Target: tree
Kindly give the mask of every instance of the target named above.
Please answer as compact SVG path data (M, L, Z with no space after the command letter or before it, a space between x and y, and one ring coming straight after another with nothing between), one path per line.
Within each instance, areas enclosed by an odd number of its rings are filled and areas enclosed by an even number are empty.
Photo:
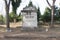
M45 22L50 22L51 20L51 9L47 7L46 7L45 11L43 15L42 20ZM53 11L55 11L54 16L54 21L56 21L60 18L58 18L59 16L58 11L58 7L55 6L55 10Z
M46 8L43 16L50 16L51 17L51 9L47 7ZM54 8L55 8L54 12L55 10L54 17L54 21L57 20L59 19L57 19L59 15L58 11L58 7L55 6ZM47 19L48 21L48 18ZM50 19L51 19L52 18L50 18Z
M54 6L56 0L51 0L53 1L52 5L50 4L48 0L46 0L46 1L50 7L51 9L51 27L55 27L53 26L53 22L54 12L54 8L55 4Z
M14 20L14 16L15 14L12 12L9 14L10 22L13 22ZM22 18L21 13L18 15L16 15L16 19L17 22L22 20Z
M29 6L33 6L32 1L30 1L28 5Z
M37 17L38 25L41 17L40 8L38 6L37 13Z
M50 22L51 20L51 9L47 7L46 7L45 11L42 17L42 20L45 22Z
M15 15L12 11L9 15L10 22L13 22L15 16L13 15Z
M3 21L3 15L0 15L0 22Z
M17 22L20 21L22 21L22 17L21 12L17 17Z
M4 19L3 15L0 15L0 23L3 24L4 23Z
M55 10L54 15L54 21L58 21L59 20L59 16L58 7L55 6L54 8L55 8L54 12Z
M21 0L11 0L13 9L14 17L14 22L16 22L16 11L19 6L20 6Z
M58 16L59 20L60 22L60 7L58 10L59 15L58 13L59 17Z
M10 31L9 20L9 10L10 4L10 0L4 0L5 4L6 15L6 19L7 31Z

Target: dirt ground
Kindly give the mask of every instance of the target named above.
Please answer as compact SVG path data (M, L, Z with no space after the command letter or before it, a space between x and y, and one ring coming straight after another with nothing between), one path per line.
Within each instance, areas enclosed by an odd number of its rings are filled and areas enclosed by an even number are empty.
M54 31L47 31L49 32L43 31L28 31L30 32L23 31L19 30L21 31L17 30L16 31L8 32L4 32L0 33L0 40L60 40L60 32L56 31L52 30Z
M27 30L29 31L25 30L21 30L21 28L20 28L22 25L22 23L20 22L16 23L10 23L11 31L12 32L7 32L6 29L6 25L0 25L0 40L60 40L60 25L55 25L54 24L55 28L49 28L47 32L45 30L47 29L43 26L47 26L45 25L41 25L45 28L41 28L41 27L34 30Z
M16 28L17 27L22 26L22 22L18 22L14 23L10 23L10 27L12 28ZM2 27L6 27L6 24L2 25L0 25Z

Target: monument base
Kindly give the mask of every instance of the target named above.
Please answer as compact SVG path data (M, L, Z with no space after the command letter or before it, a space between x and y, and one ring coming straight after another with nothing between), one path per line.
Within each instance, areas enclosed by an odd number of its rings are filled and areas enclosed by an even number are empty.
M38 27L22 27L21 30L26 31L33 31Z

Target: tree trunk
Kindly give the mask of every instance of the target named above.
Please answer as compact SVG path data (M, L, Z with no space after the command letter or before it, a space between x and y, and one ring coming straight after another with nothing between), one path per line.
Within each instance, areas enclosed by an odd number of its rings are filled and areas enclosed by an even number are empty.
M15 24L16 22L16 14L17 16L16 11L17 10L13 9L14 17L13 21L14 21Z
M51 26L53 29L54 25L54 8L55 4L54 6L56 0L53 0L52 6L51 9L52 9L51 14Z
M51 9L51 27L54 27L54 5L56 0L51 0L53 1L52 5L50 4L48 0L46 0Z
M14 23L16 23L16 18L14 18Z
M54 6L52 6L51 17L51 28L54 27Z
M9 26L9 12L8 11L6 12L6 26L7 26L7 31L9 31L10 30L10 26ZM8 10L8 9L7 9Z
M6 14L6 21L7 31L9 32L10 31L9 20L9 12L10 0L9 1L8 5L7 2L7 0L4 0L5 2Z

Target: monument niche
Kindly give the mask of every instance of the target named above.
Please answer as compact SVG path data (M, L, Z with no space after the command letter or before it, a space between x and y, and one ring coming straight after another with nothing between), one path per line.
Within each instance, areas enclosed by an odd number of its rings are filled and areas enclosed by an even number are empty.
M33 6L29 6L24 8L23 9L21 12L23 20L22 21L22 27L23 27L26 28L24 27L32 28L37 27L37 12L35 7Z

